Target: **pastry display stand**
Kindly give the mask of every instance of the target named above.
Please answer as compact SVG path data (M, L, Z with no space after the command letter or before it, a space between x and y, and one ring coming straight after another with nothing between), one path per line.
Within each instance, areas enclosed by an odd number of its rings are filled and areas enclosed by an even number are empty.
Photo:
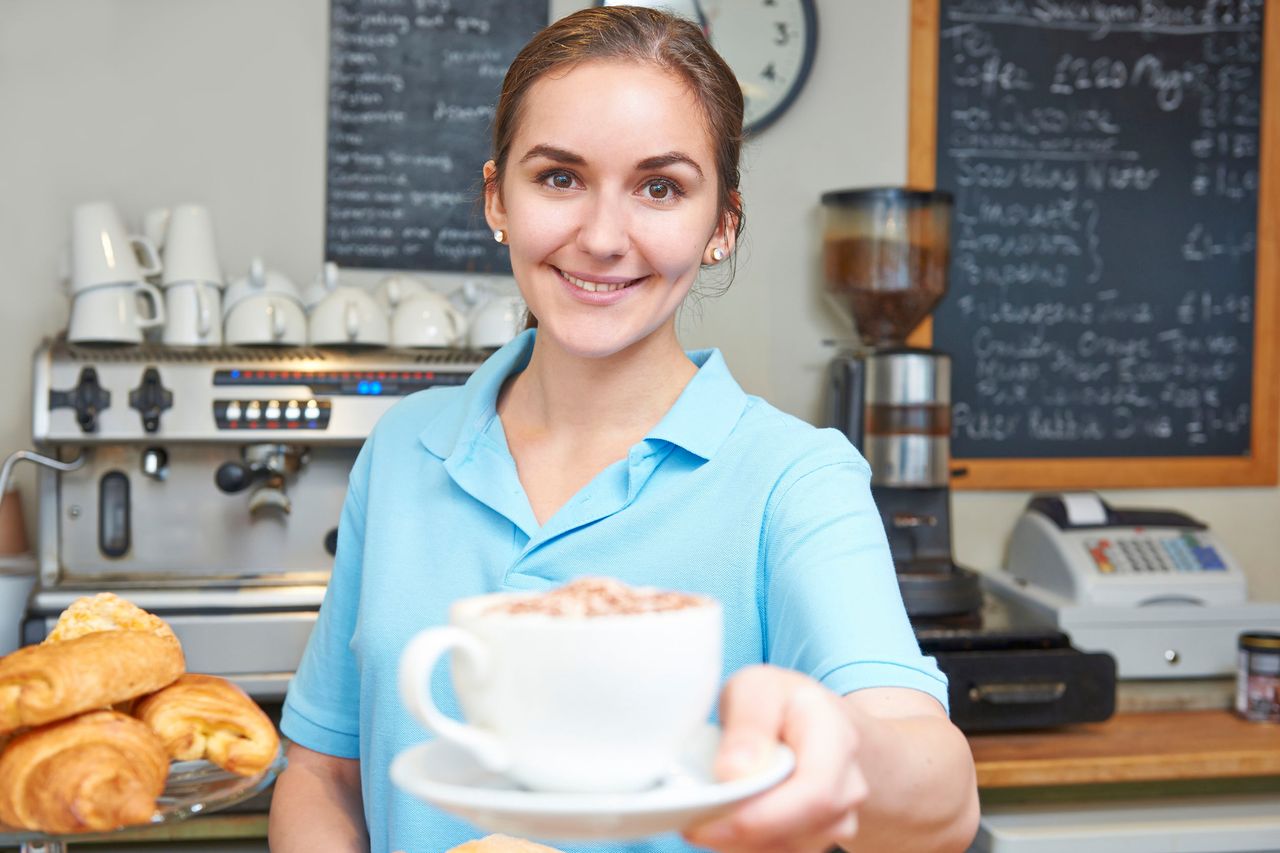
M172 823L226 809L250 798L266 789L284 768L285 760L282 754L263 772L249 778L227 772L206 761L176 762L172 764L165 790L157 802L158 807L150 825L154 826ZM90 833L71 835L54 835L0 826L0 847L16 845L22 853L66 853L74 842L109 839L113 833ZM138 829L138 827L124 827L121 832Z

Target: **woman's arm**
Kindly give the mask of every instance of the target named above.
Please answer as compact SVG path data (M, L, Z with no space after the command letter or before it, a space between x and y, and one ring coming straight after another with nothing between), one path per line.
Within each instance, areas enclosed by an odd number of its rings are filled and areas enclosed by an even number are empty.
M290 743L287 751L288 767L277 780L272 797L269 820L269 847L273 853L310 853L321 850L337 853L366 853L369 849L369 840L364 819L359 760L334 757Z
M835 845L854 852L894 850L954 852L966 850L977 829L978 807L973 761L967 743L932 697L905 688L870 688L841 698L806 676L769 665L743 669L725 686L720 710L724 734L717 762L717 774L726 779L751 774L779 740L796 752L796 770L786 781L722 817L691 830L686 836L695 844L727 853L774 852L820 853Z
M852 844L843 845L847 851L916 850L960 851L967 849L977 830L979 813L975 771L971 751L964 737L933 698L917 691L899 688L869 688L844 696L842 702L859 736L858 764L868 783L868 796L858 809L858 832Z

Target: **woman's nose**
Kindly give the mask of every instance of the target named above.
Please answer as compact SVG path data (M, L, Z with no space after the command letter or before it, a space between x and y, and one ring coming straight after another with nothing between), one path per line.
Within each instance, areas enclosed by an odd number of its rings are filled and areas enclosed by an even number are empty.
M577 242L580 249L593 256L605 258L624 255L630 248L628 220L624 202L604 194L598 194L583 212L584 218L580 225Z

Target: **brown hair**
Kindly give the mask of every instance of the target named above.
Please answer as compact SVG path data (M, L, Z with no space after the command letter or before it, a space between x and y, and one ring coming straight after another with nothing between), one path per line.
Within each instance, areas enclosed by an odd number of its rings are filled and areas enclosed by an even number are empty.
M741 147L744 105L741 88L731 68L710 45L701 29L691 21L652 9L626 6L587 8L560 19L537 33L512 62L505 77L493 125L493 159L497 170L490 179L491 189L499 188L526 94L536 81L555 68L593 60L625 60L652 63L685 81L702 111L714 148L718 181L718 205L720 216L731 215L736 234L741 235L745 217L737 192L740 180L739 157Z

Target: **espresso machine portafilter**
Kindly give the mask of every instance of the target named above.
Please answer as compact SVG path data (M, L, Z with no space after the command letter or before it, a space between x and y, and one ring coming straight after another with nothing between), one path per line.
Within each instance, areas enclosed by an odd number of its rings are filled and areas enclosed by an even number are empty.
M896 188L873 188L830 192L822 197L825 218L823 248L825 290L830 302L857 333L858 344L840 352L829 365L828 425L841 429L866 458L872 470L872 492L884 522L906 608L913 621L976 618L983 604L977 575L953 562L950 521L950 357L943 351L907 346L907 337L946 293L952 197L947 193Z

